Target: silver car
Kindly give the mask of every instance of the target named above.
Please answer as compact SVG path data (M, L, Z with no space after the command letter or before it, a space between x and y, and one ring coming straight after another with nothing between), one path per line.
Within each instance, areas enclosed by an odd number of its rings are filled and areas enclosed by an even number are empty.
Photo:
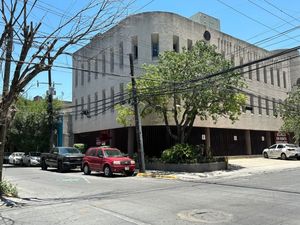
M38 152L29 152L28 154L24 155L23 154L22 160L22 164L28 166L35 166L40 165L40 153Z
M265 158L282 158L280 159L295 158L300 159L300 148L294 144L284 143L278 143L273 145L268 148L263 150L263 153L262 153Z
M23 152L13 152L9 157L9 163L12 164L17 165L21 165L22 163L22 158L24 154L25 156L25 153Z

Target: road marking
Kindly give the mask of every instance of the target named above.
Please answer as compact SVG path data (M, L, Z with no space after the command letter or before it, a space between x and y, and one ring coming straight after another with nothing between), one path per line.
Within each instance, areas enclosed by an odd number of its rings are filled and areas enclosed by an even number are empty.
M143 221L139 221L135 219L122 215L109 210L101 209L103 208L97 208L99 207L89 205L89 207L90 207L97 210L102 212L113 216L121 219L128 222L138 225L150 225L152 224L141 222Z
M82 179L84 179L87 183L91 183L86 177L82 177Z

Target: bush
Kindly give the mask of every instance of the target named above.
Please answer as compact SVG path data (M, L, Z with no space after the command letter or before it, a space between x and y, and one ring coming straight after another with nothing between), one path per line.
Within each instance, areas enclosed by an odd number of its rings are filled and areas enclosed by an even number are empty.
M223 157L212 157L211 153L210 155L205 155L204 145L203 147L202 145L194 146L186 144L177 144L172 147L168 149L164 150L161 156L161 160L166 163L198 163L219 162L223 162L227 160Z
M16 186L15 186L7 181L4 181L0 182L0 196L4 195L14 197L18 197L18 192Z
M161 157L162 161L168 163L196 163L197 161L197 159L200 153L198 149L196 147L186 144L179 144L175 145L169 149L164 150Z

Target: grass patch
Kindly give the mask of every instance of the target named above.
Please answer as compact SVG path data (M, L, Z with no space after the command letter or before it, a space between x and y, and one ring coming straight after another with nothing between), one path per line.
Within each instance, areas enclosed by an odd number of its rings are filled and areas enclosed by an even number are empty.
M18 192L16 186L7 181L3 180L4 181L0 182L0 196L4 196L2 195L13 197L18 197Z

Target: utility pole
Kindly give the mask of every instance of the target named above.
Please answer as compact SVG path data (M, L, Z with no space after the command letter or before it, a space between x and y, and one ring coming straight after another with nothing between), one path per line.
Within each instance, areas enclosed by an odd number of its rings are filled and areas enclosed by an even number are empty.
M48 120L50 136L49 145L50 148L49 149L50 151L53 147L53 101L54 87L52 87L51 72L51 67L49 67L48 74ZM50 52L49 50L48 59L48 65L50 65L51 58L50 56Z
M136 88L136 84L134 76L133 58L132 54L129 54L130 68L131 79L132 85L133 105L134 106L135 122L136 134L138 151L139 167L139 172L144 173L145 171L144 149L143 144L143 137L142 132L141 121L138 107L137 92Z

